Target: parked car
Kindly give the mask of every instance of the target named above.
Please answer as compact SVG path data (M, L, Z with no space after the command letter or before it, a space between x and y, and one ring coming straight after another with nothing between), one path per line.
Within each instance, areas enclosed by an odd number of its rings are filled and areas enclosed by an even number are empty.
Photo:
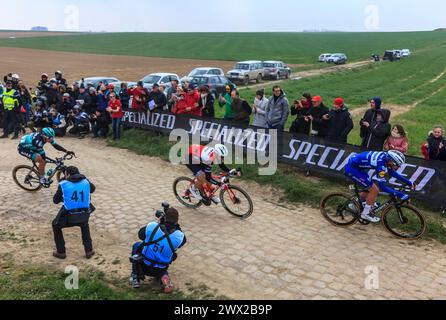
M328 59L329 58L333 55L329 53L323 53L325 54L321 54L319 57L318 61L320 62L324 62L326 63Z
M291 69L281 61L264 61L263 63L264 71L264 75L263 75L265 79L273 79L278 80L282 77L287 79L290 77L291 73Z
M404 57L410 57L412 53L411 52L409 49L405 49L401 50L401 56Z
M402 58L402 50L392 50L394 51L396 56L400 59Z
M264 76L263 62L259 61L245 61L243 62L239 62L235 65L234 69L229 71L227 74L227 78L231 81L235 83L243 83L244 85L248 85L250 81L254 80L258 83L260 83Z
M394 50L386 50L384 54L383 59L385 61L389 61L393 62L401 59L401 56Z
M207 85L210 89L211 93L217 98L220 95L224 95L226 92L226 86L228 85L232 85L236 89L236 85L231 82L230 80L223 76L205 75L201 75L203 76L196 76L192 78L191 83L191 84L195 84L199 86Z
M110 83L120 82L120 80L116 78L110 77L90 77L88 78L84 78L75 82L79 84L83 82L86 85L90 84L94 87L97 88L102 81L105 85L108 85Z
M345 54L339 53L337 53L332 55L328 58L327 59L327 63L333 63L337 65L344 64L346 64L348 60L347 56Z
M117 81L119 82L114 82L108 83L114 85L115 89L114 90L116 94L120 94L119 93L121 89L121 85L123 82L127 83L128 87L129 88L133 88L137 86L137 84L136 82L126 81Z
M183 82L187 81L191 81L193 77L198 76L210 75L221 76L225 76L224 72L221 68L203 67L199 67L201 68L196 68L190 72L188 76L183 77L181 80Z
M140 80L144 83L144 87L148 89L149 90L151 90L154 84L157 83L158 85L165 84L166 88L170 87L171 85L171 81L175 79L181 82L180 79L177 74L169 73L153 73L148 75Z

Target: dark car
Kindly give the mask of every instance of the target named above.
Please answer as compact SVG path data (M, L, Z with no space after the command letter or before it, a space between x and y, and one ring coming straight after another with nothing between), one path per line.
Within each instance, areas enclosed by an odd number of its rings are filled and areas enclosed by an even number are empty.
M384 52L383 60L388 61L389 61L393 62L401 59L401 56L394 50L388 50Z
M205 75L201 76L196 76L192 78L191 83L191 84L195 84L199 86L200 87L206 85L210 88L211 93L217 98L220 94L223 95L226 93L226 85L230 85L236 88L236 85L231 82L230 80L223 76Z

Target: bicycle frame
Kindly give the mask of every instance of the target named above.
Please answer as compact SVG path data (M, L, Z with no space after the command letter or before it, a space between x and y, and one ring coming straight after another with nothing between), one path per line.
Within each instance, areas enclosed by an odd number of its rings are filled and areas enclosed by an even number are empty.
M373 210L372 213L377 213L382 212L391 206L394 206L397 210L400 221L403 224L407 223L407 219L403 214L401 207L405 202L403 201L398 201L398 200L394 195L390 195L389 194L390 198L386 203L381 205ZM367 192L367 190L360 190L360 189L356 183L353 187L354 188L355 196L361 201L358 201L358 202L360 206L361 212L365 209L361 200L361 193L363 192Z
M222 174L218 176L216 175L212 175L212 179L216 181L221 181L222 178L226 178L224 183L217 185L215 186L217 186L210 195L210 199L211 198L217 194L221 190L225 191L229 191L229 194L232 202L235 203L236 196L230 187L229 178L227 175ZM196 184L198 178L194 178L193 182L190 184L190 188L191 187ZM209 182L207 182L211 184L213 183Z

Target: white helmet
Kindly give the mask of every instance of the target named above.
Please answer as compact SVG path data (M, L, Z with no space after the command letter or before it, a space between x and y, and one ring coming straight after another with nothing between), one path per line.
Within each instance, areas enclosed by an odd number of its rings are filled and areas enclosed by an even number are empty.
M400 166L401 166L406 163L406 159L404 154L399 151L389 151L388 154L388 159L392 161L395 165Z
M225 157L229 156L229 152L228 148L224 145L220 144L217 144L215 147L215 153L219 156L221 157Z
M17 74L12 74L11 78L16 80L20 80L20 76Z

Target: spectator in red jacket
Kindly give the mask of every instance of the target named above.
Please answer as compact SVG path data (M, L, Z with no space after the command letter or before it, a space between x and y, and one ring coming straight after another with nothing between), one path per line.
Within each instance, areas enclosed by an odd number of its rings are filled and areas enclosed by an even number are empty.
M138 82L138 83L136 88L129 88L128 91L128 95L133 97L132 105L132 109L138 112L143 112L147 111L147 106L149 93L147 89L143 87L143 83L142 81Z
M409 146L409 142L407 136L407 135L404 129L401 125L395 125L392 130L391 135L386 142L384 146L384 150L387 151L393 150L402 152L403 154L407 154Z
M116 96L115 92L111 92L109 95L109 101L107 110L110 114L112 119L113 139L114 140L120 140L121 136L121 122L123 115L123 111L122 107L121 102Z
M202 110L199 105L200 95L200 94L197 89L197 85L191 84L187 90L186 99L187 104L187 108L186 110L187 114L193 115L201 117L202 115Z

